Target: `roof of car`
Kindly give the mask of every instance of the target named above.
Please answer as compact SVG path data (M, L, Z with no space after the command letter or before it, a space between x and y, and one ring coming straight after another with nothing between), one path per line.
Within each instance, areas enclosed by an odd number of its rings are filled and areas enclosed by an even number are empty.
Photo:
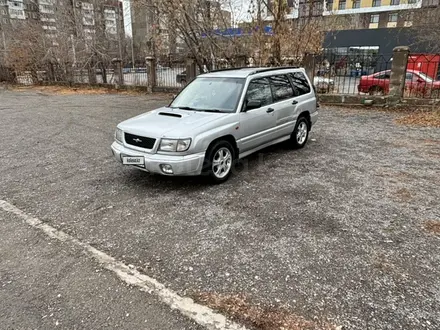
M288 70L297 69L299 67L247 67L243 68L238 68L228 69L213 71L200 75L200 77L219 77L242 78L246 78L251 75L268 72L274 73L275 72L279 73L288 72Z

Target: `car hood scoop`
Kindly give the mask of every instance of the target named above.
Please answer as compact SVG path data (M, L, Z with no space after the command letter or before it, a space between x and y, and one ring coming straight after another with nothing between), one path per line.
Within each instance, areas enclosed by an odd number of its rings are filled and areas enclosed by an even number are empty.
M177 113L161 112L159 112L158 115L164 116L168 116L173 117L182 118L182 115Z

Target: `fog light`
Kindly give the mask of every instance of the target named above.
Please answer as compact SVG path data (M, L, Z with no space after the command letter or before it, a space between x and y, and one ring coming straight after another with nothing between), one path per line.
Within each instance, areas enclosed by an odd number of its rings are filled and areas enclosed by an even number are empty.
M173 174L173 170L171 165L167 164L161 164L160 167L163 173L168 174Z

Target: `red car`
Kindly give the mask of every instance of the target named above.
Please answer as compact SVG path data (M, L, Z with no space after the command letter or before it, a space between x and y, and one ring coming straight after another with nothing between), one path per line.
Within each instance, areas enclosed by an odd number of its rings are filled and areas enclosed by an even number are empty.
M429 96L433 94L440 95L440 81L436 81L422 72L408 69L406 74L405 91L413 95L418 95ZM361 77L358 87L358 91L361 93L367 93L371 95L386 95L389 91L389 86L391 70L388 70Z

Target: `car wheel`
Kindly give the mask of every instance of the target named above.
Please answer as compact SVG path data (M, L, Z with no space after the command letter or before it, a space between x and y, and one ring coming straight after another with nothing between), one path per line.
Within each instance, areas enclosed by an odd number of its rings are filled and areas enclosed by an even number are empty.
M233 167L235 163L235 151L231 144L227 141L218 141L209 148L206 154L204 164L204 168L203 173L208 174L214 183L222 183L228 179L232 171Z
M309 132L310 128L310 124L306 117L299 117L295 126L295 128L292 134L290 139L292 147L296 149L299 149L304 147L308 139Z
M369 91L369 95L384 95L384 91L383 88L382 88L378 86L374 86L372 87L371 87Z

